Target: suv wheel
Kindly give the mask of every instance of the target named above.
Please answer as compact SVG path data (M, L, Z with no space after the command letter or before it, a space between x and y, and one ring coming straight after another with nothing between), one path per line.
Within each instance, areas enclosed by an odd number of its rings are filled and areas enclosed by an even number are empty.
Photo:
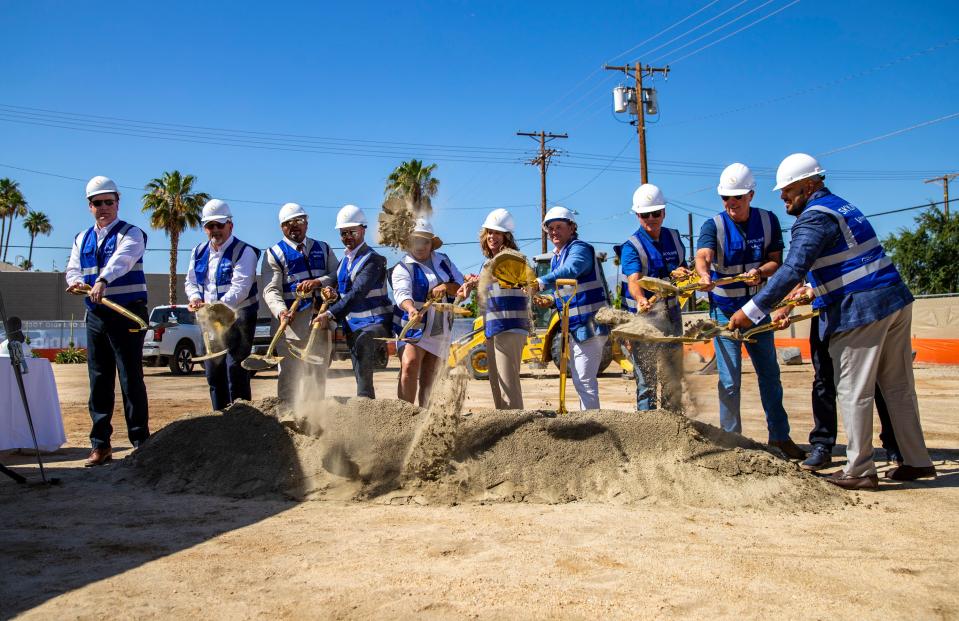
M169 367L173 375L183 375L192 373L194 365L192 359L195 354L192 344L188 341L181 341L175 348L174 353L169 362Z

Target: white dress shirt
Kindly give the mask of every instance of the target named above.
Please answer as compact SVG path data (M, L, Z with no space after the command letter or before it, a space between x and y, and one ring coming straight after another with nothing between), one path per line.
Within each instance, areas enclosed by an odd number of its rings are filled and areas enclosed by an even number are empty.
M129 272L142 257L145 251L145 241L142 231L137 228L131 228L127 234L118 236L115 251L105 265L99 272L97 278L105 280L107 284ZM66 283L70 285L84 282L80 260L81 247L87 230L83 230L77 235L72 246L70 257L65 271ZM101 247L108 234L120 222L119 217L104 227L94 226L94 230L97 240L97 249Z
M185 290L190 301L201 300L207 303L217 301L217 286L215 282L215 277L219 263L223 256L225 251L233 242L235 236L231 235L217 250L210 241L208 268L208 282L201 286L197 281L195 270L195 252L202 244L195 248L191 255L185 282ZM248 245L244 250L234 267L230 288L219 301L234 309L246 299L252 286L256 280L256 268L257 258L254 249Z

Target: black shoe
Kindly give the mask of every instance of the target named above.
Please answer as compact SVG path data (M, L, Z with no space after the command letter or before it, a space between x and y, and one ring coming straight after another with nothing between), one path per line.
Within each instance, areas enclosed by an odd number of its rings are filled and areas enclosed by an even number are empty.
M809 457L799 465L803 470L810 471L817 471L830 466L832 462L831 455L831 449L823 445L813 445Z
M886 472L885 476L891 480L902 481L911 481L923 478L936 478L937 474L934 466L922 467L918 467L907 465L902 465Z
M770 441L768 445L779 449L789 458L799 460L806 458L806 452L799 447L789 438L779 441Z
M890 463L895 463L900 466L903 464L903 458L900 452L886 449L886 461Z

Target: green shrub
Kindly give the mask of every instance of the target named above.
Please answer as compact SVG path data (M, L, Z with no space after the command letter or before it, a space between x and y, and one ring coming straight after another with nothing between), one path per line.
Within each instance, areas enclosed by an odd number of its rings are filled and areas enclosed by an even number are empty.
M77 364L86 363L87 359L87 353L85 349L71 347L57 352L54 362L58 364Z

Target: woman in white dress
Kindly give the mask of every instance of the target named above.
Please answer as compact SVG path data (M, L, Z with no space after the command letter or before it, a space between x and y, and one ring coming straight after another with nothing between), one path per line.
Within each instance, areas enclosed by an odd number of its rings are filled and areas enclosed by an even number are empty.
M392 270L391 281L396 305L395 320L397 330L411 319L419 320L418 325L406 335L415 341L403 346L400 353L401 365L398 387L398 398L412 403L417 396L420 407L426 407L438 367L448 356L451 332L451 316L428 309L422 317L419 311L428 299L435 298L447 302L452 301L463 281L463 276L447 255L435 251L442 245L442 241L434 235L432 225L424 220L417 220L407 253Z

